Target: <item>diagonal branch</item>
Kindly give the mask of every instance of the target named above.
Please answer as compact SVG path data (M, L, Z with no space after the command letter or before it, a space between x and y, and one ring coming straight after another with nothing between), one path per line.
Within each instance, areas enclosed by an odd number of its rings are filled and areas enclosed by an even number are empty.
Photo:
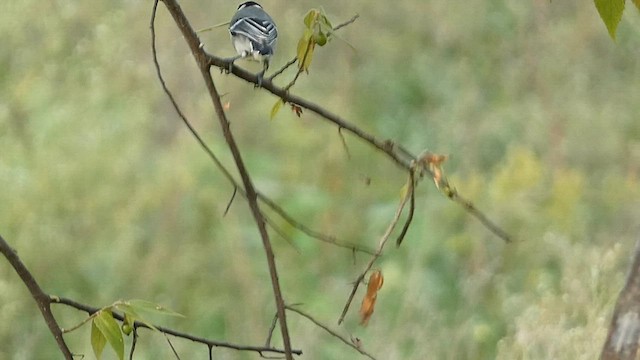
M37 282L13 249L8 244L0 235L0 253L2 253L14 269L28 289L36 303L46 323L54 337L60 350L66 359L72 360L73 356L70 350L64 340L62 331L51 311L51 301L49 296L42 290Z
M363 355L364 355L373 360L376 359L370 354L361 348L363 347L354 344L343 336L339 334L335 331L320 322L310 315L303 311L298 309L291 306L287 306L286 309L290 311L294 312L306 318L312 322L317 326L321 328L347 345L351 347Z
M286 358L288 360L292 360L291 343L286 318L285 305L281 290L277 272L275 257L267 230L264 218L259 207L257 194L232 133L218 92L211 76L207 59L201 48L201 44L177 2L173 0L162 0L173 17L189 46L203 78L211 99L225 139L234 159L243 184L250 209L256 223L264 248L273 289ZM154 3L152 25L155 18L157 0Z
M391 140L382 140L368 133L336 114L313 102L292 94L284 88L276 86L270 79L263 79L261 85L264 89L282 99L283 102L293 104L305 109L336 125L340 129L344 129L385 154L398 166L408 171L412 168L412 162L417 160L416 156L400 145ZM456 191L444 194L461 206L471 215L477 219L490 231L503 240L510 242L511 238L504 230L474 205ZM237 77L258 86L258 79L256 75L235 65L231 72ZM228 69L228 62L224 59L207 53L208 62L210 66L214 66L223 69ZM434 175L426 168L431 177Z

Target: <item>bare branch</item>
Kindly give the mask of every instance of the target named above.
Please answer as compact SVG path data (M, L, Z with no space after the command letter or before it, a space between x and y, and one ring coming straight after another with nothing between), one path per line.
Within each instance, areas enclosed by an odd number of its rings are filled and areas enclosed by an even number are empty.
M28 289L36 303L60 350L66 359L70 360L74 357L64 340L62 331L51 311L50 305L51 303L50 298L41 288L33 276L20 259L17 254L0 235L0 251L5 257L20 277L22 281Z
M347 345L355 350L371 359L375 360L375 357L364 350L363 350L361 346L357 346L343 336L339 334L335 331L320 322L310 315L303 311L293 307L287 305L286 309L290 311L294 312L306 318L312 322L317 326L321 328Z

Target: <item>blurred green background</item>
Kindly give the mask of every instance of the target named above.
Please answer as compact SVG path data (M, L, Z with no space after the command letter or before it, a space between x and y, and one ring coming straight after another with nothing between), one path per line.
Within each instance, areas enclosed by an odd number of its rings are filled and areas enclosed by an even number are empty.
M619 27L617 44L611 41L592 3L482 0L465 1L263 1L263 7L272 14L280 29L278 52L271 64L274 70L293 57L306 10L322 6L335 24L360 14L358 21L339 32L357 51L337 39L316 52L309 76L303 77L293 91L323 105L376 136L395 140L416 153L426 149L452 156L444 168L456 188L518 239L507 246L426 181L419 186L415 220L400 250L390 246L376 266L386 275L370 325L359 327L357 311L363 292L359 292L341 333L361 338L366 349L381 359L592 359L598 356L637 234L640 215L640 15L630 8ZM152 65L149 25L151 1L117 1L100 2L12 0L0 4L0 233L12 244L46 291L100 307L119 299L141 298L160 303L187 316L183 319L153 319L163 324L204 337L246 344L263 344L275 310L262 246L244 199L237 198L226 217L222 215L233 190L182 125L161 90ZM336 128L309 113L298 118L285 107L272 122L268 114L276 98L228 75L213 72L245 160L258 188L310 227L362 245L375 246L393 214L406 176L384 156L351 136L345 136L352 158L346 155ZM334 328L353 281L368 258L312 240L280 222L296 247L272 234L285 298ZM172 19L160 3L157 23L159 58L169 85L187 116L229 168L233 166L194 61ZM0 264L0 359L51 359L61 357L27 290L3 258ZM304 319L290 313L289 318L294 347L305 350L302 359L346 359L360 356ZM239 1L181 1L195 29L228 21ZM172 352L161 335L142 331L136 359L173 359ZM221 56L234 55L225 27L202 35L206 50ZM92 358L88 325L66 336L74 352ZM182 359L206 359L206 347L175 339L174 344ZM85 314L58 305L54 310L63 328L79 322ZM257 354L215 349L217 359L255 359ZM277 81L285 85L294 75L289 72ZM237 63L257 71L259 64ZM107 348L106 359L116 358Z

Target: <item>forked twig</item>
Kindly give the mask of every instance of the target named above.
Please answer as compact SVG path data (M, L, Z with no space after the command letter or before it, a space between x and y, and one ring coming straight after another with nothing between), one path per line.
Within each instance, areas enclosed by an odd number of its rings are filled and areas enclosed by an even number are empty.
M321 328L347 345L370 359L376 360L374 356L362 349L362 347L355 344L333 330L326 325L320 322L313 317L307 313L291 306L286 306L287 310L294 312L306 318L312 322L317 326Z
M65 359L72 360L73 356L70 350L64 340L62 331L51 311L51 298L41 288L33 276L20 259L17 254L4 239L0 234L0 251L17 273L29 291L43 317L57 344Z
M363 281L368 271L370 271L373 265L381 255L384 248L392 233L399 221L404 208L409 200L413 197L414 187L414 180L413 175L410 175L407 187L407 191L402 198L397 208L393 218L381 238L380 238L376 252L371 258L363 270L359 275L355 281L352 289L338 321L339 326L343 322L359 286Z

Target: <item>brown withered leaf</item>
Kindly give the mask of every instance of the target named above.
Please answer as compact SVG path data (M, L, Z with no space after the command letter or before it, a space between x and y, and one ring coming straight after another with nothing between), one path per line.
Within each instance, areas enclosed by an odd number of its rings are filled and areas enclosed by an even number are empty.
M291 108L294 113L299 117L300 117L303 112L303 108L295 104L291 104Z
M419 160L424 163L433 174L433 178L435 185L439 189L443 179L443 171L441 165L448 159L448 155L436 154L428 152Z
M366 293L363 299L360 310L361 320L361 325L366 326L370 318L374 311L377 294L379 290L382 286L384 281L382 274L380 270L376 270L370 275Z

